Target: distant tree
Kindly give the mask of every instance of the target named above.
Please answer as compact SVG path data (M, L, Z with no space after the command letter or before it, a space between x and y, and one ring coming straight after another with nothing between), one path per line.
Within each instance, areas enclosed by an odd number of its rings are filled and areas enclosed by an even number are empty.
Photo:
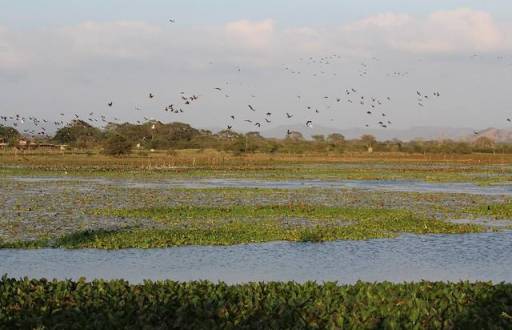
M227 130L223 130L217 133L216 136L221 139L228 140L232 140L240 137L240 133L234 132L236 131L229 130L225 129Z
M341 134L337 133L333 133L327 136L327 142L334 145L341 145L345 143L345 137Z
M103 152L108 155L118 156L127 154L131 153L132 147L132 143L128 139L123 136L119 134L111 134L104 143L104 148Z
M341 134L337 133L333 133L333 134L328 135L327 140L329 150L332 151L343 152L346 144L345 137Z
M360 140L364 145L368 147L372 147L376 142L376 138L372 135L367 134L362 136L361 136Z
M485 136L482 136L480 137L474 141L475 146L476 146L481 149L491 149L495 147L495 142L491 139Z
M287 140L296 141L303 141L304 139L304 138L301 132L295 131L291 131L286 137Z
M66 144L71 144L76 146L85 147L89 147L96 144L101 140L102 136L101 130L81 120L74 120L66 126L58 130L54 136L53 140L59 143Z
M13 144L18 140L21 138L21 134L14 128L0 125L0 140L2 140L6 143Z
M256 131L254 131L246 133L246 136L249 138L259 139L263 139L263 138L260 133Z
M325 136L321 134L317 135L313 135L312 138L315 142L325 142Z

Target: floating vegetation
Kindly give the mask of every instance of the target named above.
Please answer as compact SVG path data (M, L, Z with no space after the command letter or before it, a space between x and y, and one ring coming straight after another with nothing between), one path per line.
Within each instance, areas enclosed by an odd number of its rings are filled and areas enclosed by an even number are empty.
M49 328L152 328L215 329L255 328L262 329L288 329L292 328L345 329L507 329L512 327L512 284L470 283L466 282L454 283L429 282L394 284L384 282L374 284L359 282L353 285L338 285L334 283L317 284L313 282L298 284L293 282L281 283L253 283L237 285L215 284L205 281L184 283L169 281L155 282L147 281L140 285L131 285L125 281L55 281L22 279L18 280L3 277L0 281L0 327L8 329L21 328L40 329Z
M498 220L512 220L512 203L508 202L506 203L492 204L480 206L476 208L471 208L465 211L474 216L480 216Z
M456 234L482 232L485 228L471 224L454 224L439 220L423 218L404 210L327 207L302 205L273 205L269 206L194 207L190 206L167 208L119 209L106 209L94 211L95 215L120 218L150 219L166 226L160 229L131 228L113 231L98 230L75 233L52 240L45 239L31 242L2 243L2 247L47 247L121 249L122 248L156 248L185 245L227 245L285 240L290 241L306 241L317 242L344 239L359 240L394 237L402 233L427 234L449 233Z
M37 177L38 169L0 168L0 173L23 171L23 176L0 175L0 246L5 247L89 247L112 248L137 247L160 247L195 244L234 244L277 240L318 242L341 239L365 239L395 237L402 233L466 233L487 230L486 226L480 226L476 223L454 224L450 220L476 217L495 218L487 210L487 205L498 206L510 203L510 197L494 194L478 195L479 188L472 187L472 194L453 193L381 191L368 188L312 187L307 188L229 187L179 187L168 184L151 171L107 169L114 176L100 175L93 169L90 176L78 177L52 170L46 172L52 176ZM385 171L395 168L395 164L372 164L359 168L359 164L307 164L303 169L278 166L274 169L259 169L248 173L265 173L279 181L281 174L289 172L301 175L309 171L313 174L334 172ZM423 173L423 165L404 164L411 172L417 165L419 173ZM239 169L224 170L228 175L245 172ZM195 179L185 177L180 180L193 184ZM500 211L502 217L512 218Z

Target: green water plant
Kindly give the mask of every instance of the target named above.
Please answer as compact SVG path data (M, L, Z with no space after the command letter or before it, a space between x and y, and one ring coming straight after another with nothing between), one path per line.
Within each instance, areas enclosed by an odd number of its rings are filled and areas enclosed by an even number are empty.
M308 282L302 284L291 282L252 283L232 285L202 281L197 282L149 281L135 285L122 280L86 282L83 278L78 281L34 280L26 278L17 280L4 276L0 281L0 329L67 329L71 328L90 329L308 329L510 329L512 325L512 284L470 283L466 282L454 283L428 282L395 284L389 283L358 283L351 285Z

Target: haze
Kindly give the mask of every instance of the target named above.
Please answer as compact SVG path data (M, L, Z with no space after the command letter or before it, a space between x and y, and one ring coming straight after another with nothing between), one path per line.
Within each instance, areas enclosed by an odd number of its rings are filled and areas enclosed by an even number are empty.
M86 119L90 112L107 117L109 121L142 121L146 118L189 123L194 126L221 129L229 125L240 131L255 130L253 124L242 120L263 121L266 112L273 112L271 123L264 123L260 130L312 120L317 125L341 128L364 127L384 129L377 124L380 118L368 116L356 97L350 104L345 90L354 88L362 95L383 100L378 112L385 112L392 123L389 128L407 128L416 126L489 127L510 127L506 119L512 116L512 4L501 1L319 1L260 1L256 2L224 1L24 1L0 1L0 114L10 116L19 115L59 120L63 112L65 121L73 119L75 114ZM180 103L181 91L186 95L198 95L199 99L176 114L163 111L166 105ZM441 96L418 106L417 91L429 96L438 91ZM252 104L258 112L251 113L247 105ZM295 115L290 120L285 115L286 111ZM314 114L307 106L320 111ZM152 92L156 98L147 98Z

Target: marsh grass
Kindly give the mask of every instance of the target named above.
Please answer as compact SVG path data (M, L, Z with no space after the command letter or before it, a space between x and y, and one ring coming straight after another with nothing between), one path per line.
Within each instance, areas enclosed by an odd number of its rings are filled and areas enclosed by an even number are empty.
M388 153L375 153L319 154L313 153L301 155L279 154L264 154L260 153L238 156L212 150L180 150L173 153L160 151L146 155L138 154L122 157L110 157L93 152L63 153L44 153L30 152L16 156L11 153L0 151L0 176L22 175L93 176L128 178L173 178L186 177L293 179L312 179L391 180L418 180L436 182L471 182L484 185L496 183L512 182L512 155L488 155L483 154L461 155Z
M465 209L465 213L473 216L489 218L499 220L512 220L512 202L504 202L506 203L501 203L486 205L481 205L477 207Z

